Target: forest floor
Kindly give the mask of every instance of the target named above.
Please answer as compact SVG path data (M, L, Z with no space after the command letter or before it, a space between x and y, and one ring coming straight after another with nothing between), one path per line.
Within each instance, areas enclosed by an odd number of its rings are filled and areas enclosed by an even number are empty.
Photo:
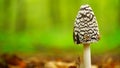
M55 56L49 55L37 54L26 56L18 54L17 55L15 54L2 54L0 60L0 68L84 68L83 65L83 63L82 56L76 56L66 55L68 54L60 56L56 55L57 56L53 55ZM92 68L120 68L120 54L105 54L107 55L102 54L104 55L92 55Z

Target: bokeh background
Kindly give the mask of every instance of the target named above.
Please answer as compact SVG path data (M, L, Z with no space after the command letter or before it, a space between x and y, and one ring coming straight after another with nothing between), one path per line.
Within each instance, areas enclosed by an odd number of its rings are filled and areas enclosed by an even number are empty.
M37 54L55 55L55 56L71 54L72 55L82 55L83 50L83 46L81 45L78 46L74 44L73 39L73 27L75 19L81 5L84 4L89 4L92 8L98 21L100 33L101 38L99 42L91 44L91 49L92 55L98 55L111 54L115 55L117 54L120 58L120 0L0 0L0 53L11 53L28 55L29 54L34 54L39 53Z

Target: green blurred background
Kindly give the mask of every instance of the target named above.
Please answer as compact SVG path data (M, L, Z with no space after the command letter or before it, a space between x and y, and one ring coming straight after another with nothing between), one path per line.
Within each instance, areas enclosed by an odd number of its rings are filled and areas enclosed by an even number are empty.
M78 46L74 44L73 39L73 26L75 19L76 16L79 9L82 4L89 4L92 8L95 14L99 25L100 33L101 38L99 42L91 44L91 46L92 54L96 54L114 52L114 51L119 53L120 55L120 0L0 0L0 53L27 53L25 54L32 53L62 53L75 53L73 54L81 53L83 48L82 45Z

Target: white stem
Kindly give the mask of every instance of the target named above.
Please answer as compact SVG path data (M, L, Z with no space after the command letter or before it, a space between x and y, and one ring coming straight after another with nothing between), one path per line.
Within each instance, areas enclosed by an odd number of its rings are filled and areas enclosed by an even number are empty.
M84 68L91 68L91 57L90 48L90 44L84 44L84 57L83 55L84 61Z

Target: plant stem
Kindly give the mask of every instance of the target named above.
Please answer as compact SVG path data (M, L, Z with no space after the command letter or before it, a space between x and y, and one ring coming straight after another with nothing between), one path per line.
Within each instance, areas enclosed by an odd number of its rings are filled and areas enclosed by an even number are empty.
M84 59L84 68L91 68L91 57L90 48L90 44L83 44L84 46L83 45L84 49L84 54L83 59L84 57L83 61Z

